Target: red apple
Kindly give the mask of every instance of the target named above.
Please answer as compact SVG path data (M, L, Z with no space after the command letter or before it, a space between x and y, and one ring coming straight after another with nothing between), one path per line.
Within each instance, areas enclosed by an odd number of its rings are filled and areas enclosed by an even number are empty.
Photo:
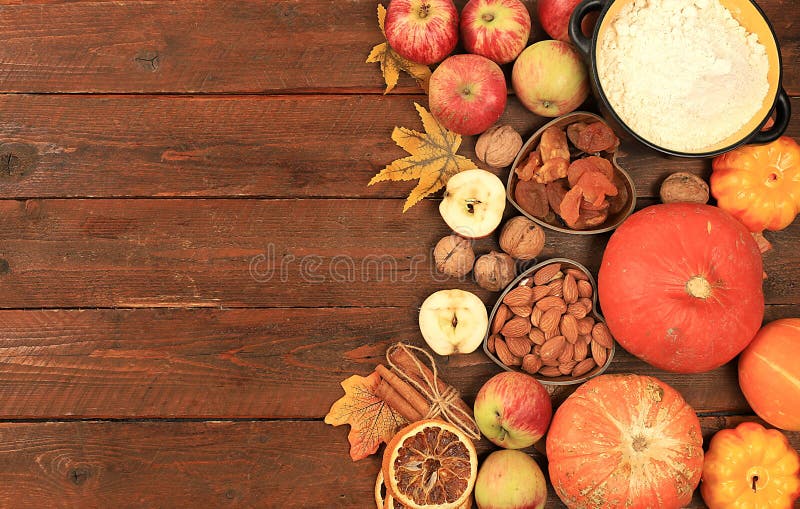
M431 112L447 129L463 135L471 135L481 133L493 125L500 117L505 109L507 94L505 78L499 66L488 58L472 54L453 55L441 63L432 74L429 84L429 104Z
M552 40L544 40L531 45L522 52L515 62L512 71L512 86L522 104L536 114L547 117L557 117L573 111L584 102L589 93L589 80L585 65L572 45L564 42Z
M568 32L568 27L572 13L581 0L538 0L537 7L537 13L539 21L543 29L551 38L565 42L570 42L570 38ZM591 34L599 13L594 10L583 18L581 25L581 29L585 36L589 37Z
M526 7L520 0L470 0L462 10L460 25L463 44L467 52L484 56L497 63L502 64L510 62L517 57L527 44L531 29L531 23L530 16Z
M489 379L479 391L474 404L474 415L481 432L494 444L509 449L518 449L530 446L543 437L549 425L552 415L552 406L549 394L542 384L531 376L518 372L503 372Z
M391 0L387 9L384 26L387 42L397 53L411 61L427 65L439 62L454 50L458 40L458 12L452 0Z
M523 452L515 450L502 450L491 453L483 462L478 473L474 490L476 502L479 509L543 509L547 498L547 488L545 478L536 461Z

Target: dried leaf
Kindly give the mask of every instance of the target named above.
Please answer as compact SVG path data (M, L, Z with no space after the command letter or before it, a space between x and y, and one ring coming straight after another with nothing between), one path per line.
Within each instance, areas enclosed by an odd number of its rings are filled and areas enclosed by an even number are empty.
M380 375L375 372L367 377L354 375L341 382L341 386L345 391L345 395L334 403L323 421L336 427L343 424L350 424L351 428L348 438L351 446L350 451L351 458L355 461L365 458L377 451L380 444L390 440L394 434L408 422L374 393L381 380Z
M368 185L384 181L403 181L419 179L418 185L412 190L404 205L403 213L417 203L424 197L441 189L453 175L465 170L478 168L470 159L456 154L461 142L461 136L444 128L436 120L424 107L414 103L423 123L424 133L401 127L395 127L392 134L392 140L411 155L394 161L388 165L372 178Z
M430 67L413 62L399 55L389 46L386 41L373 47L366 61L368 63L380 63L380 67L383 74L386 87L384 94L389 93L396 85L398 81L400 71L405 72L414 78L422 89L427 93L429 80L431 75ZM378 19L380 28L385 38L384 25L386 10L383 5L378 4Z

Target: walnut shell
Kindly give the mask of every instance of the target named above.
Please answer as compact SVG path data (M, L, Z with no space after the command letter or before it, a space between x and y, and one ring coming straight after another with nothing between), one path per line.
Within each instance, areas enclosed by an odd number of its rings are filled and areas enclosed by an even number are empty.
M473 266L475 259L474 252L472 248L471 241L455 234L452 234L441 239L434 248L434 257L436 268L441 272L451 276L460 277L469 273Z
M704 180L692 174L684 172L679 172L669 175L663 182L660 189L660 195L662 203L683 202L687 202L704 204L708 202L709 198L709 186Z
M516 262L507 254L493 251L488 254L480 256L475 263L474 268L474 276L477 283L481 287L490 291L498 291L506 287L516 277Z
M544 231L537 224L523 216L517 216L506 222L501 232L499 242L502 249L514 258L525 261L533 259L539 255L544 247L545 237Z
M500 168L508 166L513 162L523 143L521 136L510 125L501 125L492 127L480 135L476 143L475 149L477 157L491 167Z

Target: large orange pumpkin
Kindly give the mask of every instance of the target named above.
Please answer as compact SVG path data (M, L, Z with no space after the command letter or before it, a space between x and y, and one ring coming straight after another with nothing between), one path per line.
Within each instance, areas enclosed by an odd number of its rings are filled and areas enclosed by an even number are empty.
M558 496L570 509L641 508L677 509L688 504L700 480L703 462L702 438L699 421L694 411L674 389L656 378L631 374L627 375L602 375L583 384L556 410L546 442L550 479Z
M800 431L800 318L789 318L774 321L761 328L750 345L744 350L739 361L739 380L740 386L749 404L760 417L774 426L785 430Z

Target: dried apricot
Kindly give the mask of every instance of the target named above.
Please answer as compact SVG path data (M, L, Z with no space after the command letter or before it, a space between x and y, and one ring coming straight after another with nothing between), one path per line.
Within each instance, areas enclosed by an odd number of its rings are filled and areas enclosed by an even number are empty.
M562 218L568 226L573 227L579 219L581 202L583 198L583 190L580 185L576 185L565 194L560 205L560 214Z
M612 130L605 123L597 121L581 127L573 128L571 132L570 141L579 149L587 153L596 153L602 151L612 151L619 145L619 140Z
M583 190L583 198L597 206L604 200L606 196L614 196L618 194L618 190L606 176L599 172L595 171L589 171L582 174L575 187L581 187Z
M579 213L579 217L573 228L583 230L597 227L603 224L608 219L608 210L592 211L593 210L580 209Z
M532 180L534 177L535 171L542 165L539 151L531 151L523 162L516 167L515 172L520 180L527 181Z
M610 202L606 199L604 199L597 205L584 199L583 199L581 203L580 208L583 210L599 211L604 210L609 208Z
M569 158L552 158L544 163L534 174L534 181L545 184L567 176L567 172L569 167Z
M560 215L560 205L565 195L569 190L566 179L559 179L546 185L546 191L548 202L551 208L555 213Z
M556 158L564 159L568 162L570 158L570 154L566 134L562 128L555 126L551 126L544 130L541 136L539 144L539 151L541 155L541 161L544 163Z
M575 160L570 164L567 175L568 179L571 186L576 184L585 171L598 171L605 175L609 180L613 179L614 173L613 167L607 159L596 156L590 156Z
M547 215L550 209L548 202L545 185L532 181L518 181L515 187L514 197L518 205L526 212L534 217L543 218Z

